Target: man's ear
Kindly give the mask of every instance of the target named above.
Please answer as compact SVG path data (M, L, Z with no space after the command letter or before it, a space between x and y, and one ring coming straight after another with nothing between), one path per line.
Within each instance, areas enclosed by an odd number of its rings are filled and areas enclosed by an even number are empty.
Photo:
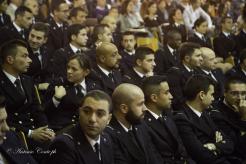
M71 39L72 41L76 39L76 35L72 34L71 37Z
M204 91L200 91L198 94L199 97L202 101L204 99L205 95L206 95Z
M120 111L125 114L127 114L129 109L127 105L125 104L121 104L119 107Z
M150 97L151 101L153 102L157 102L157 95L155 94L151 94Z
M85 74L86 77L91 71L89 69L85 69L87 70L84 70Z
M185 61L189 63L190 59L190 56L186 55L184 58L184 62Z
M143 65L142 64L142 60L138 59L136 61L136 65L139 66Z
M9 64L13 64L14 63L14 59L13 56L10 55L6 57L6 62Z
M48 38L47 35L44 39L44 43L43 41L44 44L47 43Z

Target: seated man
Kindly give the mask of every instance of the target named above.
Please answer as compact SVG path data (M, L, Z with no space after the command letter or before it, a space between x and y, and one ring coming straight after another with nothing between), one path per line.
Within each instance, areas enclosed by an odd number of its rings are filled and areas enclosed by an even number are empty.
M214 99L213 97L214 91L214 86L211 80L207 76L199 75L195 75L188 80L185 86L184 91L186 101L183 105L180 111L176 112L174 119L178 128L181 137L188 153L191 157L196 162L200 164L225 164L234 163L229 161L230 156L233 151L233 142L226 137L222 132L218 130L211 118L206 110L211 104Z
M166 76L153 76L145 79L143 83L143 91L145 95L146 100L145 101L146 106L148 109L145 114L144 120L151 130L150 129L151 138L158 151L161 155L163 159L164 163L169 163L173 164L176 163L183 164L187 162L192 163L190 159L188 159L188 155L180 137L178 133L178 130L174 122L171 109L171 102L173 97L170 93L168 84Z
M20 40L13 40L8 42L3 45L0 53L1 55L0 88L0 93L4 95L6 99L6 111L9 116L7 122L9 125L17 130L22 130L29 139L31 145L29 146L34 146L33 149L36 147L33 141L42 144L39 142L50 141L54 136L54 132L53 132L47 128L47 119L38 101L33 81L30 77L23 75L27 70L31 62L32 62L28 55L27 47L26 43Z
M144 124L142 122L146 108L144 104L144 95L141 89L135 85L125 83L118 86L114 91L112 97L114 109L113 110L113 116L109 124L109 127L106 129L112 138L114 143L114 159L116 164L157 164L161 163L161 158L159 154L153 145L153 144L148 133L147 126Z
M179 107L184 101L183 90L185 83L189 78L197 73L197 68L201 66L203 58L202 59L202 54L199 45L194 43L188 42L186 42L181 45L179 50L181 63L178 67L174 67L170 68L167 72L167 74L169 81L171 94L172 94L174 98L173 103L172 105L175 110L180 108Z
M57 136L51 145L49 150L56 150L56 152L48 157L45 163L49 164L53 163L74 164L98 164L102 163L107 164L113 164L113 150L111 141L108 135L102 132L108 123L111 117L110 111L111 109L111 98L107 94L99 90L95 90L88 93L83 99L81 103L79 110L80 119L78 124L70 129L66 132L61 135Z
M246 99L245 101L246 95L246 83L241 80L243 79L239 79L233 78L226 82L225 87L224 101L220 101L213 107L217 110L211 110L210 114L217 126L227 135L231 137L235 144L235 155L242 160L246 161L246 154L243 152L246 152Z
M36 162L32 157L30 154L23 154L16 152L19 150L24 151L25 149L23 144L17 136L15 132L9 131L9 128L6 121L7 117L7 115L5 107L6 104L5 99L1 94L0 96L0 163L3 164L7 163L16 164L28 164L26 163L36 164Z
M101 89L102 88L103 88L103 92L104 91L110 95L112 95L113 92L116 87L122 82L122 78L119 70L118 70L121 58L121 56L119 55L117 47L113 44L108 42L103 42L97 47L96 52L96 65L93 69L93 72L100 78L94 81L99 84L102 83Z
M127 71L133 67L134 63L135 50L136 42L136 37L134 33L132 32L127 31L122 34L121 47L119 49L119 54L121 55L122 59L120 63L120 67L122 74L126 73Z
M246 69L246 49L245 49L240 53L239 62L238 60L239 64L235 66L230 70L228 72L227 71L225 75L227 79L233 78L237 78L242 80L242 81L246 83L246 73L245 75Z
M133 68L131 68L126 72L125 73L123 77L123 82L130 83L138 86L141 87L143 79L146 77L154 75L153 74L153 70L155 66L155 58L154 51L151 49L147 47L138 47L136 50L136 52L134 58L134 64Z

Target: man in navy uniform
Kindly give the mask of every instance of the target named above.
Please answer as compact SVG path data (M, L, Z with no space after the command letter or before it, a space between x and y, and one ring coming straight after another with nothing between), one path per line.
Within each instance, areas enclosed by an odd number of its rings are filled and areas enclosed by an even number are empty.
M207 111L207 110L212 103L214 99L213 95L214 93L214 87L213 83L207 76L201 75L193 75L187 82L185 86L184 90L186 101L177 113L175 114L174 119L179 131L179 133L182 139L186 149L191 158L200 164L205 164L209 163L214 164L230 164L229 159L233 150L234 146L232 141L227 138L216 126Z
M7 41L14 39L19 39L27 41L28 37L29 29L32 22L33 15L30 9L24 6L20 6L16 11L15 14L15 19L12 23L8 24L0 29L0 36L1 34L0 41L0 45Z
M30 66L31 60L28 55L27 47L26 43L20 40L13 40L2 45L0 55L1 53L1 66L2 68L0 72L0 93L4 95L6 99L6 110L9 117L8 117L7 121L10 127L14 127L17 131L20 130L24 132L30 142L31 146L35 146L32 141L40 143L46 141L50 141L54 136L54 132L53 132L47 128L47 119L38 101L34 86L33 80L29 77L22 74L26 72L29 66Z
M97 47L96 52L96 63L97 65L93 68L93 72L100 78L98 84L101 80L103 86L100 88L103 88L104 91L110 95L112 95L113 92L116 87L122 82L122 78L119 70L118 70L121 58L121 56L119 55L117 47L113 44L108 42L103 42Z
M185 148L179 135L178 130L174 122L172 113L171 108L172 96L170 92L169 87L166 76L153 76L145 79L143 83L143 90L145 97L145 102L147 109L144 119L146 123L150 128L150 132L152 140L158 151L162 155L163 163L178 164L183 164L188 161L188 156Z
M79 109L79 113L80 117L79 124L69 130L61 135L57 136L51 145L50 150L56 149L56 153L49 156L45 163L49 164L52 163L75 164L79 163L82 164L102 164L100 163L109 164L113 164L113 152L112 143L109 137L106 133L102 132L108 123L111 117L110 111L111 107L111 98L107 94L99 90L95 90L88 93L82 100L81 105Z
M20 139L15 132L11 131L9 131L9 127L6 121L7 117L7 115L5 107L6 104L5 99L1 94L0 97L0 163L3 164L7 163L16 164L25 164L27 163L36 164L36 162L32 157L30 154L27 154L17 153L18 150L25 150L27 151L24 146Z
M152 164L161 163L161 158L159 154L153 145L149 135L148 134L147 126L144 124L142 122L146 108L144 104L144 95L141 89L135 85L126 83L125 83L118 86L115 90L112 96L113 106L113 116L107 129L107 131L113 139L114 145L114 155L115 163L120 164Z
M156 65L155 62L155 57L154 52L151 48L145 47L138 47L136 50L136 52L134 58L134 64L133 68L131 68L126 72L125 73L123 77L123 82L130 83L138 86L141 87L143 81L146 77L151 76L154 74L153 70Z
M188 78L197 73L197 68L201 66L203 58L202 59L202 54L199 45L194 43L188 42L184 42L181 46L179 50L181 63L178 67L175 67L175 66L171 68L167 71L167 75L169 80L171 94L173 95L174 99L172 104L174 109L178 109L178 106L183 103L184 99L183 92L183 88Z
M69 13L69 6L66 2L65 0L54 0L56 1L51 1L51 3L50 8L51 12L47 20L47 22L50 26L50 32L48 37L47 44L49 51L49 53L53 53L56 50L60 48L65 47L68 42L67 37L67 30L68 24L66 23L68 19Z
M246 156L244 152L246 151L246 99L246 83L240 79L234 78L232 78L227 80L225 84L225 88L224 101L223 100L219 102L213 106L213 110L210 111L211 116L216 124L224 133L232 138L234 142L235 146L235 156L237 156L240 160L245 161L246 160Z
M52 62L50 66L50 70L52 70L52 74L57 78L63 79L63 82L66 78L66 67L69 57L79 53L83 53L87 43L88 38L87 35L87 31L85 26L78 24L74 24L70 26L69 26L67 31L68 35L69 44L68 44L64 47L57 50L52 57Z

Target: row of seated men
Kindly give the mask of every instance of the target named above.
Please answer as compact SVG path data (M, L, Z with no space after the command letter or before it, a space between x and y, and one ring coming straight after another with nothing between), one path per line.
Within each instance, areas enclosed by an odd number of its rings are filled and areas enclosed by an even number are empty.
M154 163L159 164L174 163L172 164L199 163L211 163L236 164L245 162L246 105L246 84L242 80L234 78L229 80L225 83L225 88L224 101L218 102L212 106L214 99L214 92L216 85L213 79L205 75L194 75L189 78L184 87L184 94L186 99L177 111L173 112L171 108L173 97L170 91L168 79L166 76L153 75L145 79L141 88L136 85L128 83L124 83L117 86L113 92L112 97L112 102L110 96L101 90L94 90L87 93L80 101L78 107L79 119L75 126L70 127L55 137L51 130L46 126L40 128L40 138L39 142L52 140L48 149L39 147L36 150L30 149L28 153L20 153L26 151L13 131L9 133L9 105L11 98L9 95L5 95L6 101L2 95L0 97L0 131L1 136L0 141L0 162L5 163L37 163L30 155L36 153L37 156L47 153L45 157L39 160L40 163L68 163L94 164L104 163L111 164L116 163L133 164L137 163L142 164ZM36 131L26 138L29 140L38 140ZM15 94L20 94L20 88L16 87Z
M219 35L215 37L212 45L211 38L208 34L208 21L202 17L197 19L194 24L193 30L193 34L187 37L183 37L183 34L187 32L176 27L168 27L164 32L165 37L167 37L167 31L175 29L181 33L182 38L182 42L187 41L198 43L202 46L206 47L213 48L218 56L219 57L223 58L223 60L227 61L234 57L236 63L239 53L244 49L246 44L245 31L245 23L243 24L243 28L240 33L236 37L233 33L233 28L234 24L233 20L230 16L226 16L221 19L221 29ZM66 22L66 15L59 15L60 12L64 12L70 10L67 4L65 5L63 1L54 1L50 16L46 23L49 25L49 32L45 32L45 44L47 53L52 57L54 52L61 48L65 48L65 51L70 51L68 53L72 51L69 45L71 42L69 27ZM15 15L15 19L13 22L5 23L3 27L1 25L0 35L1 33L0 44L5 42L14 38L23 39L28 41L28 36L30 32L30 27L33 22L33 15L30 9L24 6L20 6L16 11ZM120 46L120 34L116 31L116 20L115 20L109 16L106 16L101 23L108 25L108 28L102 29L96 27L92 33L87 40L82 42L74 46L78 49L81 49L81 51L88 51L89 46L91 50L87 53L94 53L94 50L98 42L103 41L107 41L109 40L116 44L118 48L125 49ZM63 9L64 5L66 7Z

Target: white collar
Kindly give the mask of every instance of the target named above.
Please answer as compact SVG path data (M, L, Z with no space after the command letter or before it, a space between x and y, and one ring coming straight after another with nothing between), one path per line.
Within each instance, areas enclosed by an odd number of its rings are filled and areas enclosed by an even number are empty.
M101 69L101 70L104 74L108 76L110 73L113 73L111 72L110 72L107 70L98 65L99 69Z
M146 75L145 74L141 73L134 68L133 68L136 73L142 78Z
M206 36L204 36L204 35L196 31L195 30L195 35L196 35L201 39Z
M130 55L134 55L135 54L135 50L134 50L130 52L125 49L124 50L125 52Z
M132 130L132 124L129 129L124 126L121 122L117 120L118 122L127 133L129 130Z
M73 52L76 53L79 49L80 51L80 49L76 47L72 44L71 43L69 44Z
M8 5L10 6L15 10L18 8L15 4L11 3Z
M97 140L95 140L86 135L85 135L88 141L92 147L94 151L96 151L94 146L97 142L100 147L100 134Z
M200 112L194 109L194 108L187 104L190 109L200 118L202 114L202 112Z
M246 76L246 71L242 69L241 69L245 76Z
M20 79L20 77L17 78L10 74L4 70L3 71L4 73L8 78L11 82L12 83L15 85L15 83L16 79Z
M191 70L193 69L191 69L187 66L184 64L183 65L188 71L189 72L193 71Z
M173 52L176 51L167 44L167 46L172 55L173 55Z
M206 71L208 70L200 69L208 75L213 73L210 71Z
M14 26L17 30L19 32L24 29L22 29L22 28L15 23L15 21L13 21L13 24Z
M85 79L83 79L83 81L79 84L83 87L81 88L86 91L86 86Z
M58 27L58 28L63 27L63 23L59 23L55 21L54 16L51 12L50 15Z
M222 32L227 38L230 34L231 33L223 32Z
M160 116L153 112L149 109L148 110L152 116L156 119L158 119Z

